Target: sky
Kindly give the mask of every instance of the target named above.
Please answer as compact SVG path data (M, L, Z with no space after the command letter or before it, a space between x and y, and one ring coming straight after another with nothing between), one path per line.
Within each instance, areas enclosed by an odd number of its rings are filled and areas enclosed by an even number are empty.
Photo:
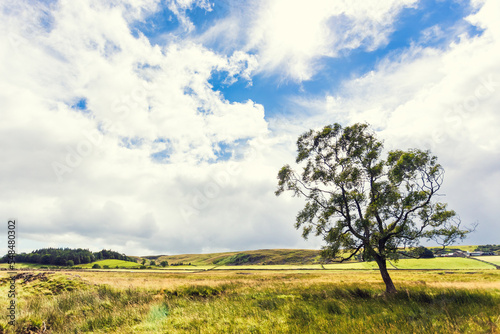
M321 248L322 240L313 236L305 241L294 227L295 217L305 201L286 194L276 198L277 172L285 164L295 164L296 138L306 131L337 122L345 126L358 122L369 122L387 150L417 148L433 152L446 171L440 199L456 211L464 225L480 224L463 244L499 244L500 129L500 1L494 0L248 0L44 0L8 0L0 2L0 219L18 219L18 252L47 247L64 247L113 250L132 255L198 253L275 248ZM7 238L1 238L0 247L7 250Z

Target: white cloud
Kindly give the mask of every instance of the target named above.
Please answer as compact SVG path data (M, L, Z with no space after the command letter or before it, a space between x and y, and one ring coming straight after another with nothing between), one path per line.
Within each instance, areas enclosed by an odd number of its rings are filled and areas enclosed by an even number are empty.
M476 221L480 223L479 230L468 239L470 243L497 242L493 236L498 234L496 207L491 192L498 182L498 172L500 145L497 134L500 123L498 111L500 104L500 66L497 60L500 56L500 26L496 18L500 15L500 3L488 0L481 9L467 20L486 30L481 35L472 37L465 34L443 50L415 45L404 52L381 61L374 70L359 78L345 81L340 91L319 100L293 100L317 112L306 121L315 127L337 121L347 125L356 122L368 122L376 129L388 149L414 147L431 150L437 156L447 172L443 190L446 196L443 200L459 213L464 223L469 225Z
M250 100L238 103L227 100L209 84L213 72L227 73L227 84L243 79L250 85L255 72L280 73L294 80L305 80L317 73L316 60L356 48L372 49L383 45L401 8L413 5L415 1L360 3L353 7L338 1L333 9L319 2L302 9L297 2L262 2L246 15L246 24L239 28L234 14L198 39L173 40L162 47L152 44L143 36L133 37L129 25L156 12L159 1L115 1L110 2L60 1L51 5L33 5L29 2L3 2L0 14L0 150L5 158L0 166L0 217L17 216L21 222L21 239L36 245L109 248L130 254L193 252L214 249L236 249L266 247L318 247L318 240L303 242L293 227L294 216L303 202L286 196L275 198L276 173L283 163L294 161L296 135L308 129L336 121L368 121L379 129L388 146L417 146L431 147L447 168L446 192L450 203L467 222L477 218L486 228L476 235L486 236L494 218L494 195L488 185L498 184L496 156L500 147L497 139L500 71L496 61L498 57L498 4L490 0L469 21L487 30L483 35L472 38L464 35L446 50L414 47L379 64L373 72L344 84L343 90L320 101L295 98L294 103L315 108L306 118L264 118L264 107ZM226 36L237 38L248 36L223 55L200 44ZM180 16L195 5L208 9L206 1L172 1ZM88 110L80 111L71 106L84 99ZM220 158L222 148L233 153L236 159ZM296 25L301 28L294 38L287 38ZM436 30L428 33L429 39L441 33ZM272 23L271 12L280 24ZM303 9L303 20L296 19Z
M400 11L404 8L414 6L417 0L398 1L394 0L378 1L333 1L329 0L315 1L261 0L256 3L246 4L241 7L233 8L233 16L223 19L204 34L203 40L225 45L229 44L234 45L240 44L239 39L244 41L241 47L245 50L256 54L259 62L259 70L268 73L278 73L287 79L298 81L308 80L322 68L319 61L322 57L337 57L343 53L360 48L367 50L373 50L387 43L389 34L393 31L393 25Z
M2 120L0 124L0 150L6 159L0 166L2 188L0 217L16 217L22 222L21 239L39 245L43 242L75 247L112 248L128 254L189 251L194 252L211 247L240 248L244 244L254 245L259 233L275 229L264 213L272 208L272 200L264 206L258 206L265 175L256 183L240 174L231 176L228 184L223 183L208 207L198 210L195 219L185 219L180 209L192 202L196 189L206 190L217 170L224 170L229 162L215 161L222 142L236 153L246 146L238 142L268 136L268 130L262 106L250 101L239 103L228 101L211 87L209 80L214 71L227 72L229 82L237 77L249 80L255 64L255 58L238 51L227 57L190 41L172 42L164 47L152 46L144 36L133 37L128 26L131 20L148 15L156 8L157 1L116 1L113 5L82 1L61 1L51 6L32 6L22 3L13 10L5 3L0 14L0 100ZM286 233L275 241L276 245L284 245L286 240L298 240L299 236ZM184 10L206 2L178 2L170 4ZM41 11L52 18L50 25L40 24ZM85 111L71 106L85 100ZM246 166L254 160L250 158L237 163ZM164 164L151 158L156 152L158 160L165 158ZM261 217L256 226L250 225L255 217ZM236 198L242 195L245 205ZM274 187L273 179L266 184Z

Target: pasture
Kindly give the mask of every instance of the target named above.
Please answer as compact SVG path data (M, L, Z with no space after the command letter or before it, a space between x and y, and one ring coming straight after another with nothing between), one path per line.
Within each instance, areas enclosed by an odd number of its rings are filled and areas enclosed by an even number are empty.
M500 266L500 256L496 255L498 256L479 256L475 257L475 258L492 263L496 265Z
M90 267L91 269L94 264L99 264L101 267L108 266L111 268L117 268L115 267L124 268L139 268L141 264L128 261L119 260L113 259L107 259L105 260L101 260L90 263L74 266L74 268L84 268L89 269Z
M465 333L498 333L500 326L500 271L495 269L437 270L390 270L399 292L390 297L383 293L384 286L377 270L311 270L290 267L273 270L273 266L263 266L268 270L235 269L183 272L133 270L123 271L102 270L64 271L43 274L37 279L27 280L19 279L16 284L18 295L17 327L13 329L6 324L5 317L0 318L2 331L6 333L40 332L46 327L46 333L319 333L351 333L355 332L374 333ZM1 272L0 303L7 306L7 272Z

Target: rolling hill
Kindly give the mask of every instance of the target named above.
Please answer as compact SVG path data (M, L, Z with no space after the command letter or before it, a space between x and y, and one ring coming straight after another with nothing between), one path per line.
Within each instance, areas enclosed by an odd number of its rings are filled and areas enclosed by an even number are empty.
M319 250L301 249L263 249L261 250L241 251L204 254L192 254L170 255L151 256L141 257L150 260L154 260L158 264L162 261L168 261L169 265L178 264L189 264L198 266L217 265L310 265L323 263ZM454 246L444 249L437 247L429 247L434 252L440 250L446 252L451 252L454 250L471 251L475 250L478 246L463 245L465 246Z

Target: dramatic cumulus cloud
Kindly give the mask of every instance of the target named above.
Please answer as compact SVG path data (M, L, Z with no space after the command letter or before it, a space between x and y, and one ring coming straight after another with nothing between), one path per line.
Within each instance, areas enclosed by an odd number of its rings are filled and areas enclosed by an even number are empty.
M297 82L313 79L328 58L346 56L353 50L370 51L387 45L399 13L405 8L418 6L418 1L319 1L302 5L297 1L257 1L231 6L227 16L213 21L207 29L200 31L188 13L196 8L210 14L214 4L203 0L163 0L61 1L4 1L0 6L0 149L3 159L0 165L0 217L17 217L20 221L20 249L55 246L110 248L130 254L172 253L284 247L319 247L319 240L302 241L292 222L303 201L286 195L275 198L276 172L283 164L293 162L297 135L308 129L336 121L346 124L358 121L371 122L389 147L414 146L433 149L447 170L445 197L467 223L477 220L483 226L471 242L478 243L495 229L495 186L498 182L498 155L500 143L497 139L500 71L497 60L499 53L499 4L495 1L473 1L479 11L467 20L485 32L471 37L461 26L428 28L412 46L382 58L372 71L346 82L320 99L316 96L290 96L289 114L270 114L265 106L250 99L231 100L213 86L214 75L227 86L234 84L250 87L256 75L276 76L279 80ZM134 27L161 10L165 5L178 20L178 26L155 43ZM428 41L445 39L451 30L455 35L443 48L425 46ZM308 110L307 114L293 113L295 107Z
M421 47L417 45L381 61L374 70L359 78L345 81L340 90L322 99L293 99L296 104L317 111L306 122L311 128L336 121L345 124L357 122L369 122L379 133L379 137L384 139L387 149L416 147L431 150L440 160L446 171L446 175L442 193L447 195L443 199L459 214L464 224L470 226L477 221L480 225L476 232L469 237L468 243L496 242L492 236L499 233L496 210L498 196L494 195L495 185L499 185L500 143L497 133L500 125L500 65L497 60L500 56L500 27L497 18L500 13L500 3L487 0L477 13L467 18L469 22L484 30L480 36L470 36L464 32L444 48Z
M269 136L263 107L249 100L241 103L230 102L212 88L208 81L213 72L224 72L228 81L249 79L248 68L252 57L238 51L228 56L217 54L196 43L183 41L162 47L152 46L144 36L133 37L128 22L142 16L145 8L155 9L155 3L118 2L112 5L79 1L62 1L51 5L4 4L2 11L2 52L0 57L2 121L0 125L0 140L5 161L2 165L2 217L18 216L20 220L21 238L58 245L108 247L129 252L174 252L215 248L237 248L245 238L257 237L265 231L273 214L266 216L262 212L272 211L271 200L259 207L255 204L273 195L259 177L243 175L257 159L253 156L239 163L228 161L228 154L248 154L249 141ZM283 232L274 239L263 238L262 245L283 244ZM177 2L170 5L186 9L191 3Z
M233 45L241 44L244 50L258 55L260 72L278 72L287 79L298 81L308 80L321 69L320 58L325 57L337 57L354 49L373 50L387 43L389 34L393 32L393 24L399 13L403 8L414 6L417 0L354 1L345 0L337 1L325 0L308 2L302 1L272 0L263 0L242 5L233 7L233 15L224 19L204 34L204 40Z

